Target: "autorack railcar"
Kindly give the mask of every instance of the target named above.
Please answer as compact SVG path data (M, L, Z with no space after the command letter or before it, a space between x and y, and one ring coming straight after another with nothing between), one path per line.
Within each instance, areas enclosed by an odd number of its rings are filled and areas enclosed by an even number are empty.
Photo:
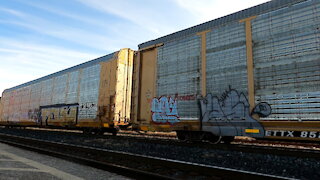
M248 136L260 138L264 137L271 138L320 140L320 1L314 0L274 0L227 16L192 27L139 45L139 50L134 62L134 94L132 123L145 130L176 130L179 138L184 139L188 138L209 139L218 142L223 136L228 140L235 136Z
M53 127L59 127L73 129L81 129L89 133L98 133L109 132L116 133L118 127L128 125L130 120L131 84L134 51L129 49L122 49L119 51L87 62L38 79L3 91L2 98L1 125L12 126L30 126Z
M248 136L258 138L267 138L320 141L320 0L274 0L269 2L156 39L140 44L138 51L126 49L39 79L4 91L1 101L1 125L32 125L77 128L98 133L107 131L116 133L117 128L127 128L145 131L176 131L179 139L201 139L215 142L232 140L234 136Z

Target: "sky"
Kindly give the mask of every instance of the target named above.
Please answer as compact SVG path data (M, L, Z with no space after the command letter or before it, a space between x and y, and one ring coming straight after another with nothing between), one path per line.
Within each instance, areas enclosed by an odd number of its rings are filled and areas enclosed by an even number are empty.
M117 51L122 48L130 48L136 50L138 44L184 29L269 1L270 0L0 0L0 97L3 90L41 77L64 69L99 57Z

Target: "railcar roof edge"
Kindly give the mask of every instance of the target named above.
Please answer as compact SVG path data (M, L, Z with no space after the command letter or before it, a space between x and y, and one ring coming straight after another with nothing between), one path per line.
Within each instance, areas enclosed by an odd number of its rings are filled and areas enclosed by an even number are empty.
M259 15L266 13L286 7L292 5L307 1L315 1L313 0L273 0L268 2L245 9L232 14L227 15L207 22L188 28L168 35L149 41L142 43L138 45L139 49L145 48L154 45L161 43L169 42L169 41L183 37L195 34L199 32L203 31L232 22L241 20L252 16Z
M73 66L69 68L56 72L40 78L27 82L17 86L11 87L13 88L5 89L3 92L3 93L17 89L28 86L29 85L42 81L49 79L53 77L56 77L65 73L74 71L79 69L82 68L88 67L95 64L99 63L103 61L107 61L111 59L118 51L117 51L110 54L105 55L95 59L82 63L75 66Z

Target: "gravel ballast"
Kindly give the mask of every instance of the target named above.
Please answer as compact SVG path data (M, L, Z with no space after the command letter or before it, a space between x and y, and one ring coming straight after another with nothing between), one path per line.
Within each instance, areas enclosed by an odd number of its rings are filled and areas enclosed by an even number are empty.
M75 133L71 133L51 131L28 130L18 129L10 129L0 128L0 133L12 134L14 135L53 141L93 147L106 149L110 150L121 151L150 156L184 161L223 167L254 172L300 179L320 179L320 163L319 159L272 155L267 152L263 154L259 153L253 153L207 148L178 146L169 143L167 144L148 141L135 140L135 138L118 137L110 136L102 136L86 135Z

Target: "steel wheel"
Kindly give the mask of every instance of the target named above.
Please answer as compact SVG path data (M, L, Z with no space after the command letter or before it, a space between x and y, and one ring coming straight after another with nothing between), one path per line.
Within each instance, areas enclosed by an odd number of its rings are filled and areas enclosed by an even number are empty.
M209 138L209 142L213 144L217 144L221 142L222 137L221 136L217 136L213 135Z
M222 141L226 144L230 144L235 138L234 136L224 136L226 137L222 137Z

